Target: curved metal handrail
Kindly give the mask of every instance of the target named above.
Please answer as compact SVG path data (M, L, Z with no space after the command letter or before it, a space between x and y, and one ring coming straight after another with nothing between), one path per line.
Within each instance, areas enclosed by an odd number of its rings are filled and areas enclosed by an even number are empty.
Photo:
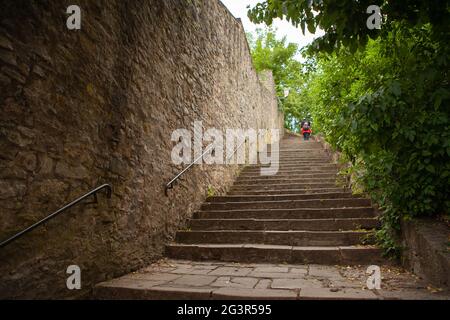
M205 151L184 169L168 182L165 186L165 193L166 197L168 194L168 190L173 188L174 183L189 169L199 160L203 158L204 155L212 149L213 145L210 145ZM244 141L239 144L235 149L231 155L227 159L227 161L233 156L242 145L243 144L248 140L245 137Z
M112 187L108 184L104 184L92 190L61 208L30 226L14 235L4 241L0 242L0 248L5 246L10 243L27 233L46 222L51 219L80 202L90 196L94 195L96 203L97 200L96 193L105 188L107 193L107 198L111 198L112 192Z

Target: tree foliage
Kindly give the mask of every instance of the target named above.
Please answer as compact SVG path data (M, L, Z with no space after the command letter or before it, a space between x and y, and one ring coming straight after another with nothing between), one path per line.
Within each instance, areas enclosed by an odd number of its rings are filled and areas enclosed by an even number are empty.
M298 127L296 119L308 117L309 113L307 109L303 108L298 108L299 104L303 100L301 97L303 91L302 88L305 83L305 74L303 66L295 57L299 54L298 45L293 43L287 43L286 37L279 39L276 36L276 30L271 28L257 29L256 34L248 33L247 36L251 50L254 67L259 72L263 70L271 70L273 74L275 84L279 103L285 114L285 126L292 130ZM285 90L290 93L285 97Z
M365 189L381 207L383 227L378 232L380 242L388 251L397 248L393 236L399 228L401 217L448 215L450 204L448 197L450 193L450 141L449 122L450 110L449 61L450 55L449 42L450 0L359 0L265 0L249 10L249 17L254 22L264 22L270 25L275 18L285 18L305 32L306 27L313 34L318 27L325 31L325 35L317 40L305 51L308 55L309 68L302 67L302 81L298 94L289 109L290 114L300 114L306 110L310 112L315 122L316 131L322 131L326 139L353 164L351 169ZM382 30L369 30L366 25L367 7L374 4L380 6L383 16Z
M306 93L308 101L313 101L312 113L319 128L334 147L342 152L353 164L353 169L366 189L384 211L382 228L378 233L386 248L393 250L392 231L398 229L400 217L448 214L450 203L448 198L450 181L450 147L449 114L450 109L449 66L450 51L448 45L438 41L432 36L431 25L411 28L397 22L383 38L369 41L365 49L353 54L345 47L333 54L317 54L317 71L310 73Z
M385 23L398 22L406 23L409 27L420 26L430 23L437 33L441 33L443 29L447 29L450 20L449 5L449 0L361 0L357 1L351 0L266 0L259 3L248 11L248 16L253 23L265 23L270 26L275 18L285 18L295 26L301 28L304 34L306 29L313 34L319 28L325 31L325 35L314 42L312 49L330 52L342 45L347 46L354 52L358 46L363 48L370 38L374 39L380 35L382 31L375 29L371 30L367 28L366 22L369 15L366 11L370 5L376 5L380 7Z

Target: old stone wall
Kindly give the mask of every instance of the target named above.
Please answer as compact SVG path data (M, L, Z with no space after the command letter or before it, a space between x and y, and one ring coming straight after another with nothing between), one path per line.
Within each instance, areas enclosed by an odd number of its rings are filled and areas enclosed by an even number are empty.
M438 288L446 290L450 289L450 256L449 245L450 229L446 223L429 218L423 218L419 219L403 220L401 226L402 243L403 247L402 258L402 263L407 269L425 279L430 283Z
M170 140L172 131L179 128L192 129L193 121L202 120L205 128L283 128L283 116L278 110L270 74L265 74L263 85L253 67L243 27L218 0L82 0L76 1L82 11L81 31L68 30L66 26L66 9L73 1L40 1L17 0L0 3L0 239L4 239L100 184L109 182L113 187L112 199L99 194L98 203L83 203L0 250L0 298L74 298L88 294L93 284L134 270L162 256L165 245L204 200L208 189L220 193L230 186L238 170L238 166L195 165L169 193L164 196L164 185L184 167L171 164L171 150L175 143ZM73 264L81 267L82 290L69 291L66 287L67 267Z

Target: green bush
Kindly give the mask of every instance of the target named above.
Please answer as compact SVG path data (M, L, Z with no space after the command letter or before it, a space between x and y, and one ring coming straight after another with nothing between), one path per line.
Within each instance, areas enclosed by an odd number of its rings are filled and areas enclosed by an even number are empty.
M411 216L429 216L448 213L450 202L448 197L450 175L449 100L450 96L448 72L450 52L447 44L434 37L429 26L407 28L399 23L394 25L386 36L369 42L365 49L352 54L346 47L333 54L319 54L317 69L310 77L306 92L309 101L314 101L312 113L317 125L331 144L352 162L354 171L358 171L359 180L383 210L383 228L378 233L384 247L391 251L395 247L392 236L399 227L400 218Z

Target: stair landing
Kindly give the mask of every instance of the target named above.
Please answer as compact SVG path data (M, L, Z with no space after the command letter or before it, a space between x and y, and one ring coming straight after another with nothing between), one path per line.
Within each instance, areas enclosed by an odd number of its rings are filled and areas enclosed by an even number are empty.
M363 299L373 300L396 299L449 299L450 295L435 290L413 275L399 268L391 266L381 266L382 282L382 290L368 290L366 286L366 267L358 266L343 266L291 264L244 264L220 262L206 262L175 260L164 259L154 264L137 272L97 285L94 291L95 297L99 299L140 299L163 300L225 300L238 299L279 300L309 300L313 299L328 300L346 300Z

